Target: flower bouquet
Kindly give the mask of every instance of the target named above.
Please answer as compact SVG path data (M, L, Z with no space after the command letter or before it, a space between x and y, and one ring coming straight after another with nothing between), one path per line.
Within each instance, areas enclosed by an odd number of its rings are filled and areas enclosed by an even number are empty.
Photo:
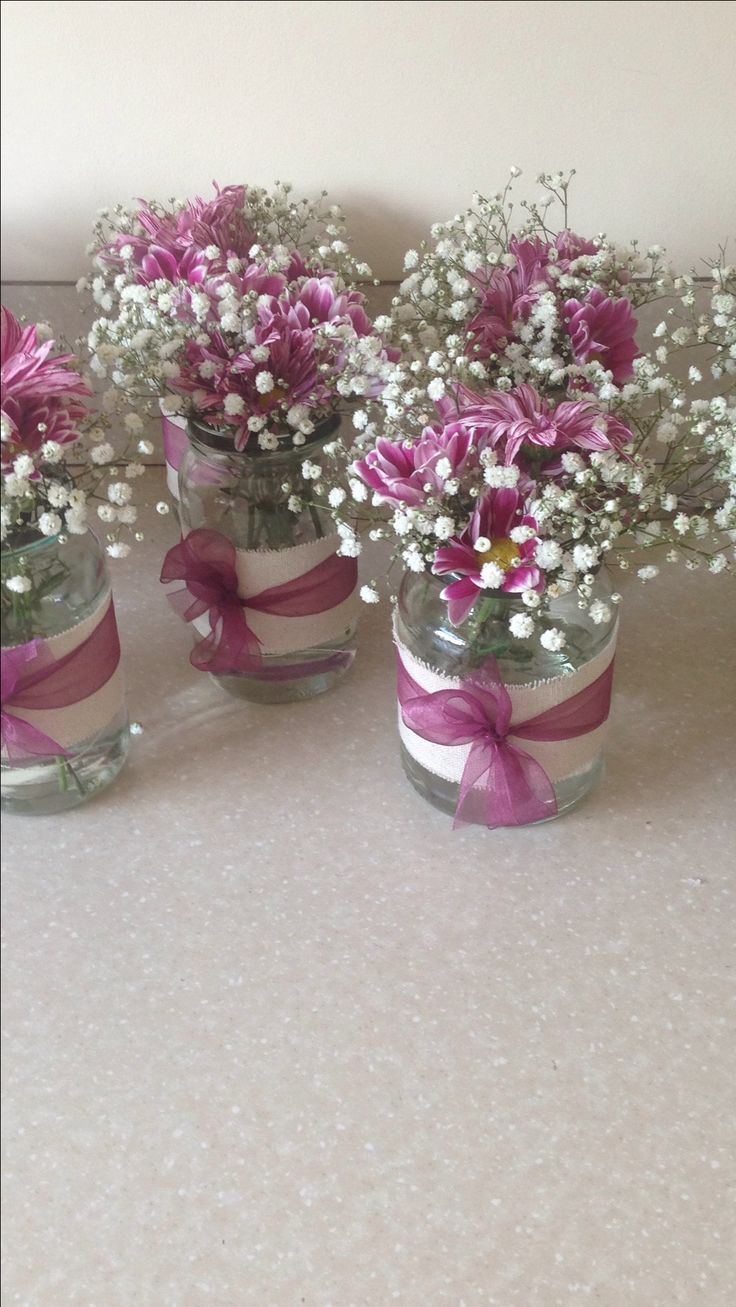
M2 571L0 591L2 618L2 804L11 811L48 812L70 807L97 792L117 775L127 755L128 733L117 630L104 553L87 520L91 508L106 529L106 552L114 558L127 555L136 521L133 483L145 468L130 455L141 420L129 414L127 448L117 453L106 437L110 419L94 414L87 404L91 391L70 354L54 354L54 344L37 325L22 327L11 312L2 307L1 374L2 474Z
M370 393L387 358L384 344L367 315L356 280L370 276L370 269L350 255L340 209L293 199L287 185L273 191L230 185L209 201L143 205L131 213L119 208L99 220L94 242L96 273L90 286L101 313L89 337L93 369L139 403L154 395L164 402L168 425L169 465L179 462L177 483L184 540L166 556L161 580L179 585L170 595L176 608L198 633L191 663L215 675L232 692L261 699L304 698L325 689L351 665L355 644L355 560L341 554L330 516L314 504L303 508L307 467L318 464L323 447L336 436L344 403L355 392ZM173 421L186 423L186 440L171 454Z
M402 359L383 363L378 411L361 407L354 416L361 451L337 448L333 470L315 483L348 540L365 524L374 538L392 537L404 574L395 613L401 736L405 768L416 787L436 804L489 827L527 824L556 816L579 802L600 774L603 737L609 709L620 594L611 587L610 570L637 567L639 579L650 582L660 570L653 558L715 573L733 571L725 547L736 524L736 404L736 270L721 258L712 265L709 305L692 275L671 280L660 249L617 248L604 237L583 239L567 225L569 176L540 177L543 197L515 212L510 185L490 199L476 195L471 209L432 230L433 243L406 255L407 275L392 306L391 333ZM637 340L637 307L671 294L648 353ZM699 359L678 371L678 355ZM378 590L370 584L362 597L376 602Z

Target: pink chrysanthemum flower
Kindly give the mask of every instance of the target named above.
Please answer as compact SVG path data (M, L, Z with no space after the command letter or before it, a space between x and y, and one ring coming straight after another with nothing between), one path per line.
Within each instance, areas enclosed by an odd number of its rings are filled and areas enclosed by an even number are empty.
M376 495L380 501L398 506L416 507L425 503L432 494L442 495L446 481L458 476L473 462L477 465L477 454L472 448L472 436L454 423L440 431L430 428L425 428L419 441L397 443L380 437L365 459L357 461L353 466L353 471Z
M494 391L478 396L465 387L458 387L458 423L470 432L478 448L490 447L497 451L500 459L506 465L532 463L536 469L541 451L548 451L541 470L549 474L560 470L559 455L567 451L620 451L633 440L632 432L616 418L603 412L590 401L564 401L556 405L544 398L531 385L523 384L507 392Z
M12 313L2 306L1 338L0 399L3 427L2 460L5 468L21 453L35 454L46 441L69 444L80 437L79 425L88 410L80 401L93 393L80 374L69 365L76 361L70 354L51 357L54 341L39 342L35 324L23 329Z
M469 324L468 333L474 345L474 352L478 358L486 358L502 349L515 337L517 324L527 319L542 290L548 289L551 283L548 271L548 247L538 240L520 240L513 236L509 243L509 250L517 262L513 268L494 268L485 282L481 280L481 275L476 273L469 278L482 292L481 307Z
M611 298L598 288L593 288L582 301L575 299L567 300L564 307L564 316L574 359L580 365L596 361L611 372L613 381L617 386L634 376L633 361L640 354L635 340L637 321L629 302L625 297Z
M235 449L243 450L251 434L247 421L252 417L265 418L278 409L285 413L292 405L302 404L311 409L329 403L330 393L320 373L314 333L310 327L308 309L274 299L270 303L261 305L252 345L232 347L221 330L212 331L209 346L201 346L192 341L187 343L178 378L172 384L178 391L196 395L198 409L206 421L235 427Z
M564 272L568 270L571 263L584 256L592 256L598 254L598 247L594 242L583 237L569 229L564 229L555 236L554 247L558 252L557 266Z
M144 235L119 234L114 241L99 253L107 263L122 267L127 263L122 251L127 251L128 259L136 269L139 283L148 284L155 280L186 281L196 285L204 281L209 272L224 270L228 257L246 259L257 237L244 216L245 187L241 185L219 188L215 182L216 197L208 202L199 197L186 203L180 211L161 215L144 203L135 217L144 230ZM218 256L214 258L204 253L213 246L218 250Z
M319 277L312 277L305 281L294 298L294 302L305 306L313 323L329 323L338 327L349 324L358 336L366 336L373 333L373 326L364 309L364 297L359 291L336 292L332 275L323 275Z
M544 587L543 573L534 561L537 543L537 521L524 511L525 495L518 490L502 488L488 491L471 516L470 521L462 534L437 550L432 570L436 575L456 575L455 579L442 590L442 597L447 601L450 621L459 626L469 615L482 591L491 589L509 593L531 590L541 591Z

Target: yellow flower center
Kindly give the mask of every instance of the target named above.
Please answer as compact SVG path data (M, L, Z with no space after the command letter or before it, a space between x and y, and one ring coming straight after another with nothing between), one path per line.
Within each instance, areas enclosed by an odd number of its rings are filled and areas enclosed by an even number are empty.
M490 549L477 554L478 563L482 566L487 563L494 563L506 572L519 563L520 557L517 545L510 538L500 538L493 541Z
M259 408L264 411L271 408L275 404L280 403L286 396L286 391L276 385L271 391L258 396L257 401Z

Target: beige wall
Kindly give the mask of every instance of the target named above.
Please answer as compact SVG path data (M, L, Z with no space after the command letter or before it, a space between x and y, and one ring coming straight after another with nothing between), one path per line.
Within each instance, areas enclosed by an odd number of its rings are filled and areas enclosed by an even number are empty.
M346 206L359 248L383 278L398 275L402 253L432 222L464 207L473 189L495 190L513 162L525 169L532 195L537 171L574 165L578 168L573 215L577 227L667 244L678 259L692 262L736 231L736 6L728 0L615 1L359 0L245 0L9 1L4 4L4 277L22 280L70 279L84 271L83 249L94 210L121 198L192 193L218 181L291 179L304 194L324 187Z

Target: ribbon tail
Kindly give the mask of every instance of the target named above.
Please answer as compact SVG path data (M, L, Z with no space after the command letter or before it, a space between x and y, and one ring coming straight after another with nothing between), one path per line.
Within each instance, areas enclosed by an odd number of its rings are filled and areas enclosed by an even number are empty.
M223 610L209 609L210 633L195 645L190 655L190 662L195 668L216 675L257 673L262 668L261 643L249 626L242 608L233 606Z
M69 751L29 722L5 709L2 714L2 747L6 752L11 764L26 761L31 758L69 757Z
M467 823L484 825L489 829L529 825L556 816L557 804L553 786L542 766L528 754L505 740L478 740L472 745L462 776L454 823L455 827Z

